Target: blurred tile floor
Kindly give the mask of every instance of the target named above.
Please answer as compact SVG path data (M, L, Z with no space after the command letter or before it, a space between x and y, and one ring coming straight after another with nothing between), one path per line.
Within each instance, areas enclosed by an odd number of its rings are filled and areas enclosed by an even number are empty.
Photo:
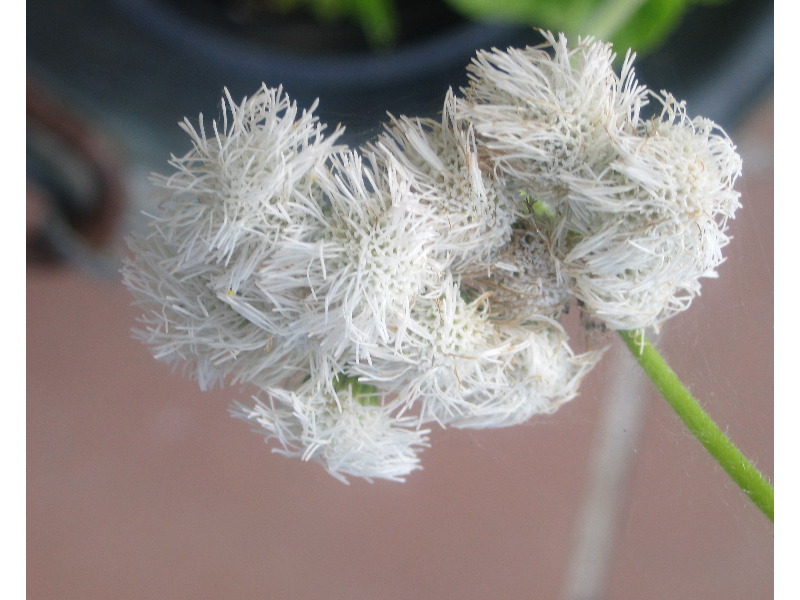
M400 600L408 598L622 600L652 599L756 600L772 598L773 528L688 435L663 401L645 387L639 433L619 425L610 435L631 441L606 551L595 559L607 564L589 597L569 597L581 514L585 508L599 428L619 372L619 340L607 338L613 349L583 386L581 396L556 413L504 431L437 431L423 457L424 468L403 484L354 482L345 487L317 466L277 456L244 424L228 416L227 408L237 389L205 393L154 359L129 334L137 314L119 280L95 278L73 267L30 267L27 273L27 579L29 600L186 599ZM770 478L773 470L773 103L767 97L732 135L743 156L742 209L730 227L734 237L717 280L706 280L701 298L665 328L663 348L668 360L717 421Z

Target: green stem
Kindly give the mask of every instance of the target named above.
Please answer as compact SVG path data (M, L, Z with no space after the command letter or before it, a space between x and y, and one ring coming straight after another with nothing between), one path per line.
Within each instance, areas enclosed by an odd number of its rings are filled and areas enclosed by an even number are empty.
M764 477L719 428L680 381L655 348L640 331L618 331L621 336L636 359L660 392L688 428L738 485L770 520L774 521L774 490Z

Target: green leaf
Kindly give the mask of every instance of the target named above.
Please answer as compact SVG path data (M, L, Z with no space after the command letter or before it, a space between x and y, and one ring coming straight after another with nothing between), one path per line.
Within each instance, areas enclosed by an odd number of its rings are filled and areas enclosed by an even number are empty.
M592 35L602 40L612 42L621 56L629 47L641 54L658 46L679 23L682 16L690 5L698 3L719 4L727 0L447 0L451 7L466 17L474 20L517 23L564 33L570 37Z
M390 47L396 43L399 27L396 9L393 0L353 0L353 14L357 18L368 41L373 47L380 48Z
M681 17L690 3L690 0L647 0L613 35L611 40L619 52L631 48L639 53L643 53L658 46L679 23Z
M458 12L468 18L481 21L508 22L561 30L569 23L578 23L589 11L597 0L447 0L451 7Z

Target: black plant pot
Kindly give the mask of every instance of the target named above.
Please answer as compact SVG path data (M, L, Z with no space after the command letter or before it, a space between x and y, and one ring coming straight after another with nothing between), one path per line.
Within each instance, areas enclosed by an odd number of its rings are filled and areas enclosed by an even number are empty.
M32 0L28 5L28 66L80 103L87 105L132 140L151 145L154 140L176 152L187 142L174 123L184 116L195 117L200 110L213 117L224 86L237 98L253 93L263 82L271 86L281 85L304 108L319 98L319 118L332 124L343 123L348 129L347 142L356 143L376 132L388 112L416 115L436 113L449 86L459 86L466 80L464 69L477 48L517 46L538 42L541 38L531 28L490 24L477 24L446 17L440 29L402 43L392 52L321 51L291 50L281 44L265 44L237 30L208 0ZM694 9L662 49L638 62L639 79L656 89L665 88L689 100L690 113L702 113L729 126L751 98L770 86L772 79L772 2L731 0L720 6ZM276 39L275 28L260 38ZM322 37L317 32L299 34L308 38Z
M236 100L253 93L263 82L272 87L281 85L301 107L308 107L319 97L318 115L324 122L346 124L350 143L361 141L376 131L388 111L399 114L431 114L439 110L448 86L465 82L464 68L477 48L529 44L539 39L531 28L475 23L450 19L440 31L408 41L390 52L320 51L313 55L286 47L258 43L251 37L240 35L204 2L182 4L174 0L78 0L68 3L57 0L34 0L28 7L28 39L29 68L79 102L87 105L137 136L147 131L175 150L174 143L186 143L175 124L183 116L195 117L200 110L210 116L226 86Z
M542 39L530 28L496 24L471 23L450 12L442 2L404 0L399 6L406 8L404 15L418 9L422 12L414 22L406 24L407 35L391 50L371 50L363 41L359 29L354 25L340 22L333 24L306 19L293 21L279 18L241 25L233 21L217 0L114 0L121 10L140 26L180 51L194 56L196 68L218 93L225 85L236 99L255 91L262 82L271 87L281 85L300 106L309 106L319 98L317 113L324 122L346 124L348 132L345 140L354 143L371 136L389 112L396 114L430 115L439 110L448 87L462 85L466 80L465 67L478 48L536 43Z
M686 100L689 114L706 116L729 130L735 126L756 100L772 91L774 68L774 8L771 0L726 0L722 3L695 7L686 13L680 25L660 48L636 62L637 77L652 89L669 91L677 98Z
M463 84L466 79L464 68L478 47L520 45L539 41L537 34L530 29L511 26L469 23L451 13L431 12L431 19L441 26L402 41L391 51L374 51L350 39L359 39L359 30L347 24L332 25L312 21L296 23L266 22L250 27L235 27L217 4L207 2L183 2L179 0L116 0L136 21L186 51L194 51L198 62L211 78L216 77L218 90L225 84L236 98L251 93L263 82L272 87L280 85L302 106L309 106L319 97L318 113L323 121L346 123L349 141L359 141L371 135L379 123L385 120L387 111L397 114L431 114L439 110L448 86ZM444 3L429 2L418 3L429 7L444 7Z

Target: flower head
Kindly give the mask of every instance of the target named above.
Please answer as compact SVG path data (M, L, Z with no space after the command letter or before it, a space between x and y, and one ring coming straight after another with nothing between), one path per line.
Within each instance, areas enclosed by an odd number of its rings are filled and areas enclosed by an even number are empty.
M441 425L472 428L501 427L522 423L535 414L550 412L576 395L578 383L599 358L597 352L576 356L569 347L563 329L554 321L543 316L523 327L495 320L490 315L488 294L471 301L464 300L457 282L445 284L441 297L420 300L415 304L406 336L401 345L375 354L370 364L354 365L353 370L361 380L379 385L409 407L418 411L423 421L432 420Z
M378 165L399 164L412 175L413 185L408 193L418 196L420 201L434 209L430 217L435 229L434 250L438 259L449 267L451 271L458 272L471 263L485 261L489 254L510 241L512 224L518 216L516 202L507 195L504 183L487 170L481 168L474 130L471 124L455 120L456 99L451 89L445 99L441 120L426 119L394 118L377 140L367 146L366 151Z
M609 138L637 123L641 107L647 103L646 89L636 83L632 67L633 55L627 57L620 76L613 69L614 54L610 45L589 38L581 39L576 47L570 47L562 34L557 40L550 32L544 32L546 42L541 46L479 52L469 67L470 84L464 91L464 99L457 103L457 117L473 124L482 147L494 165L496 171L519 185L538 200L552 203L562 200L565 194L564 178L592 170L607 159Z
M305 236L307 224L322 221L322 208L316 183L330 155L338 149L333 143L343 133L340 128L327 137L323 134L325 127L313 113L315 107L298 114L298 108L281 89L262 86L258 93L236 105L226 89L221 121L213 121L208 132L202 113L196 127L186 118L180 125L188 133L193 145L192 150L182 157L172 157L170 164L176 169L168 176L156 176L154 182L168 192L162 210L184 214L193 207L196 217L174 223L175 237L183 241L187 254L195 243L216 262L230 263L238 253L252 245L270 245L283 236ZM182 224L188 231L176 231Z
M175 170L171 176L156 176L154 180L163 190L159 211L150 221L148 233L129 237L132 256L123 267L124 280L146 312L142 319L145 329L139 333L160 359L182 364L204 389L228 377L233 381L248 381L257 374L282 377L308 363L308 345L288 339L295 337L271 301L259 289L256 276L262 265L284 248L313 238L324 220L317 178L334 149L333 142L340 132L325 139L323 129L311 112L297 113L297 107L279 89L264 88L237 106L227 93L221 123L212 122L213 137L208 134L201 114L198 129L187 120L181 123L192 139L193 149L183 157L170 160Z
M316 314L305 316L309 335L333 352L340 353L354 346L357 359L368 359L376 344L387 344L394 331L401 330L416 299L439 286L443 271L431 250L436 238L432 218L433 208L411 191L414 180L410 173L397 163L378 165L364 161L358 152L339 154L331 159L330 175L323 183L329 204L325 229L319 241L319 251L325 272L313 292L320 300Z
M595 200L574 200L562 215L562 223L553 243L555 253L575 296L595 315L615 330L656 327L675 314L686 309L700 292L700 278L714 276L716 267L723 261L722 248L728 243L727 224L739 206L739 194L732 186L741 172L741 160L729 138L712 122L704 118L689 119L682 104L667 95L662 114L640 124L635 133L619 137L614 145L615 156L598 182Z
M419 428L417 419L395 416L393 405L383 405L369 393L359 389L350 381L332 391L325 385L310 380L295 391L276 389L267 390L268 400L256 402L251 408L240 406L234 411L235 415L257 425L257 431L266 434L266 440L275 439L279 446L275 451L287 455L320 462L329 473L346 483L348 475L369 479L378 478L401 481L412 471L419 468L418 452L427 445L428 430Z

